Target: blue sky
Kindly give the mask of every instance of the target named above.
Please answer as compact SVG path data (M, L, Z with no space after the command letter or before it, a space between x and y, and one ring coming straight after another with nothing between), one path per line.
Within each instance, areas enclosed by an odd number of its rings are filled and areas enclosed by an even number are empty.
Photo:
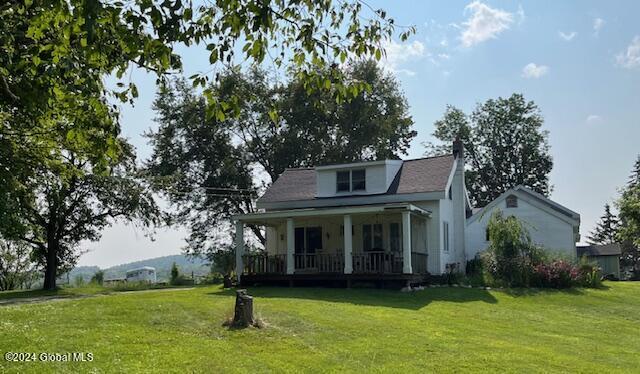
M551 179L554 189L550 198L581 214L581 234L584 239L602 213L604 204L613 200L620 186L625 183L640 149L640 4L636 1L529 1L370 1L371 6L383 8L401 25L415 25L418 33L405 43L388 42L385 67L397 77L408 100L418 134L409 151L409 157L420 157L424 151L421 142L432 140L433 122L440 118L447 104L452 104L470 113L478 102L518 92L537 103L543 114L554 161ZM90 251L81 258L80 264L105 266L180 252L185 231L181 229L159 230L153 242L130 226L118 224L106 230L100 242L85 245ZM151 105L155 92L155 78L137 70L131 77L141 91L135 107L123 106L121 120L123 132L136 147L141 158L149 157L150 149L141 135L144 131L155 127ZM199 47L179 49L185 64L185 75L209 70L207 52Z

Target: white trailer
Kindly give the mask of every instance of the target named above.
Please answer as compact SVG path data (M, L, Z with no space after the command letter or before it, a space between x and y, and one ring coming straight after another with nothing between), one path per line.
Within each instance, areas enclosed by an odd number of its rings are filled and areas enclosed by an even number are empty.
M145 267L147 266L139 268L133 269L126 272L126 282L145 282L153 284L157 282L156 276L156 272L155 268L151 267Z

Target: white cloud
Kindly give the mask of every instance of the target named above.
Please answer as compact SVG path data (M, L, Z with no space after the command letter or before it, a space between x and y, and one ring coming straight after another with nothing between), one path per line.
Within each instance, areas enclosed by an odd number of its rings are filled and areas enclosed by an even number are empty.
M596 124L601 122L602 121L602 117L598 115L594 114L592 114L587 116L586 121L587 124Z
M603 26L605 25L605 21L601 18L595 18L593 22L593 26L594 34L597 35L598 35Z
M526 18L524 10L522 7L522 5L520 4L516 13L518 17L518 25L522 24L525 20Z
M616 57L617 64L628 69L640 67L640 36L636 35L628 46L626 52L619 53Z
M498 34L508 29L514 20L513 14L500 9L492 8L477 0L465 6L465 13L471 12L470 17L463 24L464 28L461 35L462 44L466 47L469 47L487 40L496 38Z
M403 63L409 61L421 59L425 54L426 47L419 41L414 41L411 43L404 44L390 40L385 42L383 46L386 52L386 56L382 60L382 66L388 70L395 73L402 73L411 76L416 75L413 71L398 67Z
M411 77L416 75L416 72L412 70L406 69L397 69L393 71L397 74L404 74Z
M577 36L577 32L574 31L567 33L560 31L559 30L559 35L563 40L567 41L571 41Z
M534 63L529 63L523 68L522 72L522 76L526 78L539 78L547 74L549 70L549 67L544 65L537 65Z

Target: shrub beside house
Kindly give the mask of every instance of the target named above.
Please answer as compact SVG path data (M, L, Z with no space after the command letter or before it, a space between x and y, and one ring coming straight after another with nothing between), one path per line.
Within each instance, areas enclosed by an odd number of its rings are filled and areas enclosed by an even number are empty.
M590 287L597 287L601 285L600 267L594 262L590 262L584 257L577 262L563 256L554 254L534 244L528 231L519 219L513 216L505 217L499 209L492 214L488 226L489 247L468 263L466 270L470 282L487 286L512 287L528 287L567 288L575 286Z

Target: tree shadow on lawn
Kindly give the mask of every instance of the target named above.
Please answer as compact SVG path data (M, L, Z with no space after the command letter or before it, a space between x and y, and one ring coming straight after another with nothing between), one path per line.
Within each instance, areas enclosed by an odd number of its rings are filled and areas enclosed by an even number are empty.
M9 300L25 298L32 298L50 296L58 296L60 291L56 290L47 291L41 290L12 290L10 291L4 291L0 292L0 300Z
M543 295L556 294L579 295L585 295L585 288L574 287L570 288L563 288L559 289L555 288L508 288L501 290L510 296L515 297L532 296ZM602 285L596 288L590 288L594 290L606 291L610 289L610 287L606 285Z
M320 288L292 288L260 287L247 288L249 294L258 299L263 298L300 299L345 303L358 305L375 306L416 310L423 308L433 302L452 302L456 303L475 302L497 303L497 299L488 291L481 289L453 288L428 288L423 290L404 293L396 290L368 289L342 289ZM215 296L235 296L235 289L226 289L220 292L213 292L208 294Z

